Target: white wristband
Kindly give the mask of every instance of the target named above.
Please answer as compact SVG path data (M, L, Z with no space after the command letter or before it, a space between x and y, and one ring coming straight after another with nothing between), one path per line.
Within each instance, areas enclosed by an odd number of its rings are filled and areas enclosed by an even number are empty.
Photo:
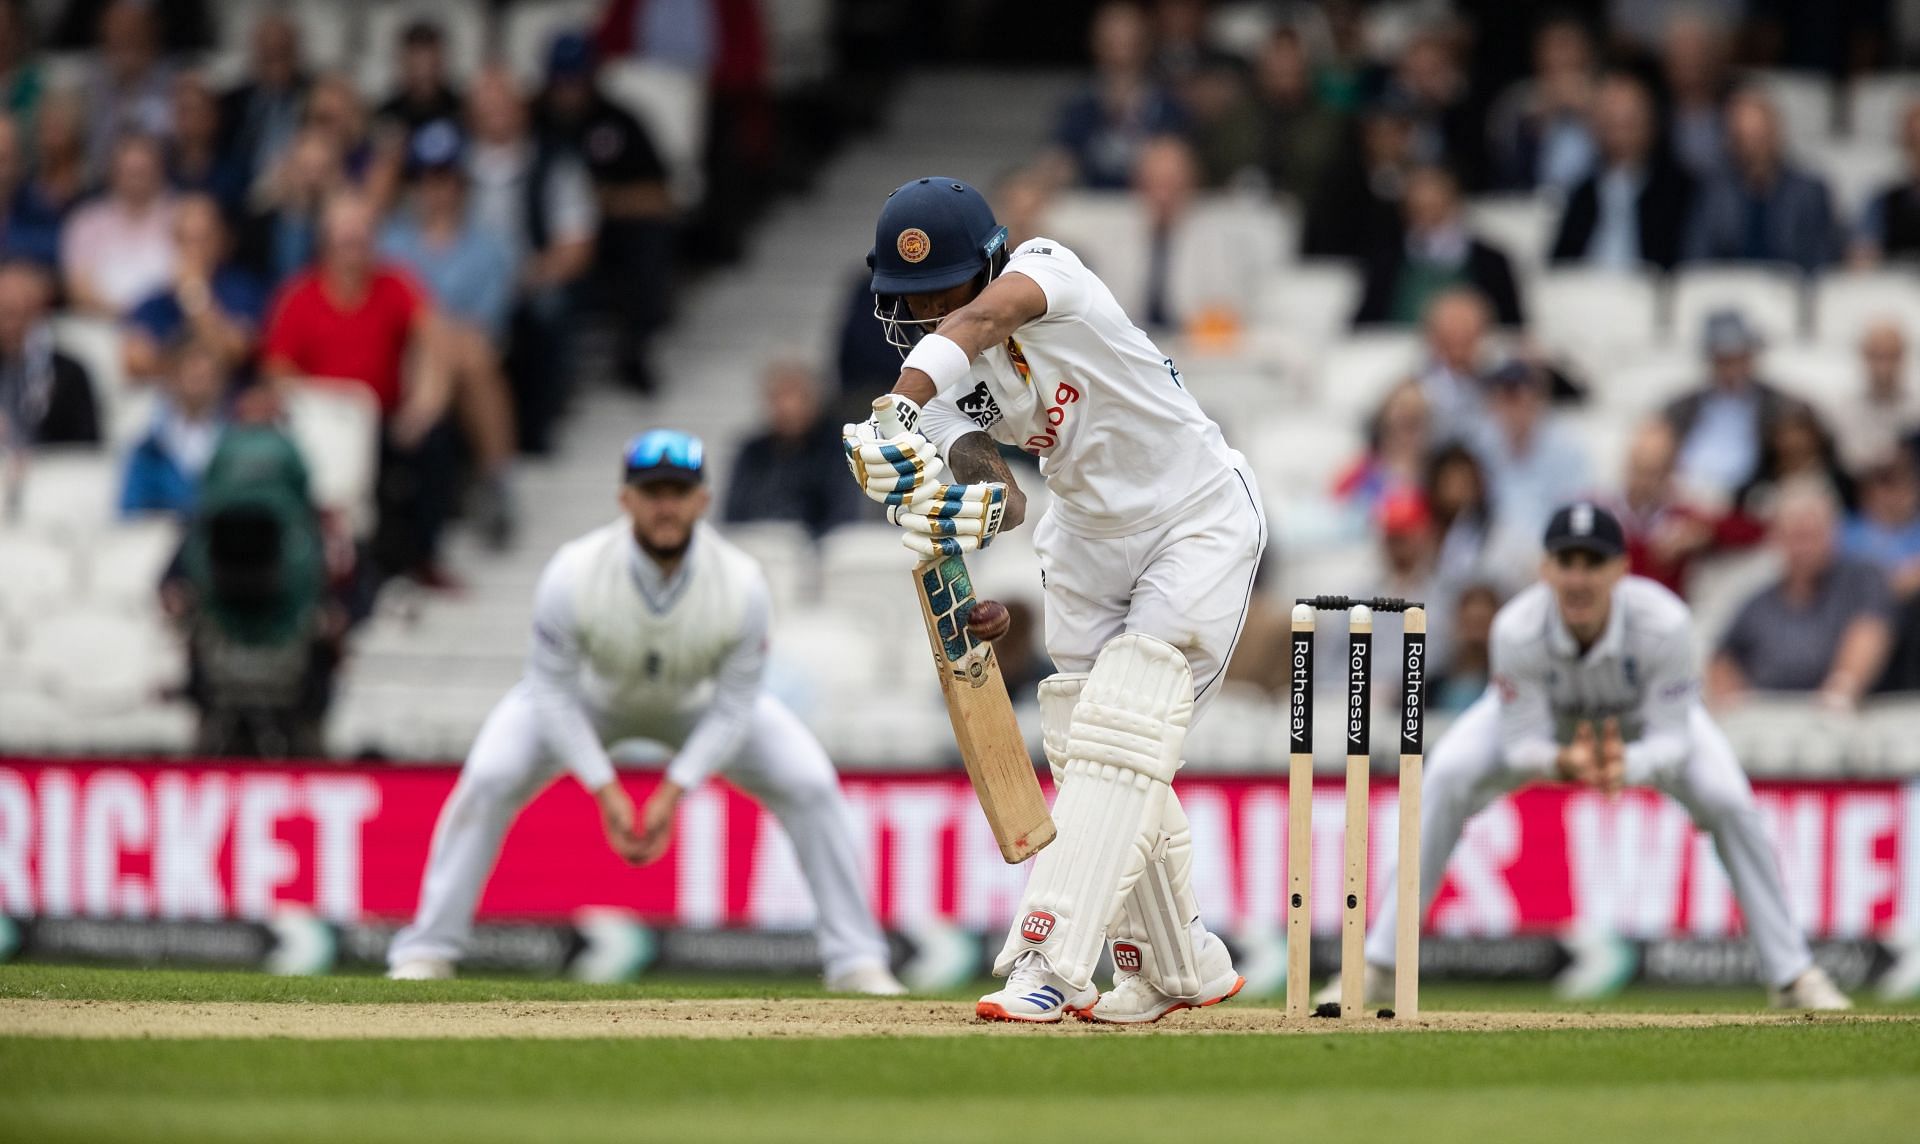
M937 393L946 393L969 376L971 360L967 353L954 341L936 332L924 336L904 360L903 367L921 370L932 379Z

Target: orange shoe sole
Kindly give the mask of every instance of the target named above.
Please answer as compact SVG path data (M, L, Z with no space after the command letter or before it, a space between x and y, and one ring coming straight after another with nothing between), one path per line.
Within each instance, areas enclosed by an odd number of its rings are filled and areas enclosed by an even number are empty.
M1094 1023L1123 1024L1147 1024L1156 1023L1170 1014L1185 1010L1209 1007L1230 999L1238 994L1246 984L1244 976L1238 976L1232 987L1220 996L1205 1001L1195 1002L1179 1002L1153 1018L1145 1021L1117 1021L1107 1020L1096 1016L1091 1008L1075 1011L1077 1016L1082 1020Z
M1066 1007L1059 1017L1049 1018L1025 1016L1011 1013L998 1003L983 1000L976 1003L975 1014L977 1019L984 1020L1034 1024L1045 1024L1058 1023L1070 1016L1077 1016L1084 1020L1089 1009Z

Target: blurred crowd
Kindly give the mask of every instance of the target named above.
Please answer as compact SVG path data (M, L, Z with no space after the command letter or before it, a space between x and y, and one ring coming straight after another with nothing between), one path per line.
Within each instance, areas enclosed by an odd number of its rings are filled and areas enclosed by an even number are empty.
M1365 449L1318 492L1373 536L1371 558L1338 587L1432 601L1436 707L1464 707L1487 681L1487 632L1496 607L1533 578L1540 532L1554 505L1583 494L1606 497L1631 528L1632 568L1686 595L1692 569L1719 556L1770 552L1779 577L1740 603L1709 656L1707 693L1721 705L1755 692L1801 692L1846 709L1874 691L1920 689L1920 395L1913 390L1907 325L1888 318L1834 353L1857 358L1858 386L1810 401L1765 372L1766 336L1740 307L1717 308L1672 338L1698 355L1695 384L1632 427L1623 450L1596 454L1576 415L1609 385L1609 361L1574 362L1546 351L1531 335L1525 275L1497 237L1476 231L1469 208L1476 195L1529 196L1552 211L1548 266L1659 279L1680 268L1745 262L1815 276L1906 265L1920 253L1920 99L1902 112L1897 141L1909 167L1850 215L1821 174L1797 161L1797 144L1824 141L1843 124L1815 124L1816 139L1792 139L1771 78L1798 75L1836 88L1899 61L1891 5L1700 4L1210 4L1201 0L1101 3L1087 25L1090 75L1055 111L1049 147L999 179L992 196L1015 245L1049 225L1055 203L1121 200L1142 227L1092 226L1065 237L1169 349L1202 344L1222 318L1213 307L1182 304L1181 267L1197 258L1221 279L1261 240L1247 228L1203 237L1199 218L1208 199L1282 203L1298 222L1297 246L1257 269L1284 277L1291 257L1351 267L1360 282L1351 328L1416 330L1423 363L1367 417ZM849 402L888 386L898 368L871 325L864 285L848 299L836 365ZM1272 590L1255 616L1231 674L1276 696L1284 685L1285 615ZM812 500L777 511L819 530L849 510ZM1284 565L1291 531L1282 520L1273 557ZM1223 320L1248 321L1251 298ZM1183 359L1199 383L1209 365Z
M758 175L772 163L766 29L754 2L609 0L589 25L562 28L547 41L537 83L524 84L496 53L464 77L450 63L451 19L498 29L505 4L422 7L399 29L385 86L310 63L294 11L200 0L0 0L0 494L0 512L14 513L41 457L112 449L126 517L175 516L186 538L162 592L166 608L192 633L212 614L228 644L257 651L267 637L293 648L308 692L296 742L314 750L327 673L345 628L368 613L380 585L403 578L431 590L458 590L462 578L442 557L448 525L461 520L495 549L514 542L514 459L550 451L587 342L616 382L652 393L656 375L648 344L670 315L677 268L737 255L738 233L770 189ZM370 520L320 504L289 420L291 407L316 390L367 409L378 435ZM703 198L680 194L646 119L603 80L607 68L629 62L675 70L703 89ZM101 396L124 385L151 397L151 422L118 442ZM106 329L111 370L75 351L60 330ZM195 639L195 691L224 657ZM224 623L252 607L255 618L288 608L296 623ZM228 83L210 65L220 52L245 59ZM718 250L692 237L704 228L727 235ZM235 679L259 674L260 663L239 658Z

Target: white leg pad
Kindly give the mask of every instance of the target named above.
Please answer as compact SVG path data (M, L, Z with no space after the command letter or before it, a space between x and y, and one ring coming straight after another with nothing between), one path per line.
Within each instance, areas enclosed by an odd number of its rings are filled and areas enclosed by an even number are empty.
M1041 722L1043 750L1057 789L1063 780L1073 711L1079 700L1088 676L1085 672L1073 673L1055 673L1040 681L1037 691Z
M1176 796L1170 790L1162 803L1161 834L1150 852L1146 867L1124 902L1112 928L1111 951L1117 979L1128 973L1140 973L1161 992L1173 997L1188 998L1198 995L1205 983L1195 944L1194 924L1199 918L1199 905L1191 887L1192 842L1189 822Z
M1078 988L1087 987L1109 924L1144 869L1150 851L1160 838L1162 808L1178 765L1193 706L1193 680L1184 654L1163 640L1128 632L1105 645L1087 678L1069 724L1065 765L1053 811L1058 839L1037 857L1023 904L994 968L1003 976L1022 953L1035 949L1045 955L1053 971Z

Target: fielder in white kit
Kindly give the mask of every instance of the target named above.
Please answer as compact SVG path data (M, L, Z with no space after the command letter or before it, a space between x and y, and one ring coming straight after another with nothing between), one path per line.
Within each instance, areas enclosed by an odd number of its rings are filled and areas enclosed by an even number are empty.
M981 1018L1050 1023L1072 1012L1100 1021L1141 1022L1231 997L1243 984L1222 941L1203 926L1190 882L1191 840L1187 819L1171 786L1188 728L1216 690L1243 624L1256 566L1266 541L1265 516L1245 462L1183 387L1173 363L1128 318L1107 288L1061 243L1038 237L1008 253L1002 228L978 191L956 180L927 177L897 188L882 210L870 263L877 313L906 357L893 393L906 433L886 438L875 421L845 427L849 464L868 495L887 504L909 547L922 554L971 552L1022 520L1026 503L998 446L1014 445L1036 456L1054 501L1033 537L1043 571L1046 647L1059 671L1038 686L1045 748L1056 779L1056 841L1037 856L1020 910L993 969L1009 981L975 1007ZM1115 987L1101 996L1091 982L1103 941L1111 937Z
M1532 782L1562 779L1612 793L1624 786L1651 786L1674 797L1712 838L1737 898L1775 1007L1842 1010L1851 1004L1813 960L1805 938L1791 917L1778 867L1749 784L1729 743L1700 701L1689 610L1681 599L1656 582L1627 574L1624 531L1610 511L1578 501L1557 511L1545 533L1542 581L1517 594L1494 618L1491 640L1492 685L1451 727L1426 758L1421 817L1422 910L1430 904L1467 820L1501 795ZM1397 883L1390 871L1366 946L1368 999L1391 1000ZM1338 978L1315 998L1338 999Z
M395 937L389 955L391 977L416 980L450 976L470 937L475 907L507 829L521 807L565 769L594 794L609 845L630 864L648 864L665 852L680 797L717 773L756 798L778 818L794 848L817 908L816 932L829 990L886 995L906 992L889 972L886 942L867 904L851 818L828 756L800 720L762 688L770 618L768 587L757 564L701 520L710 502L701 441L677 430L652 430L629 443L619 498L625 517L563 546L546 567L534 595L534 635L526 674L486 719L436 827L415 921ZM664 779L637 814L609 759L606 744L637 737L677 748Z

